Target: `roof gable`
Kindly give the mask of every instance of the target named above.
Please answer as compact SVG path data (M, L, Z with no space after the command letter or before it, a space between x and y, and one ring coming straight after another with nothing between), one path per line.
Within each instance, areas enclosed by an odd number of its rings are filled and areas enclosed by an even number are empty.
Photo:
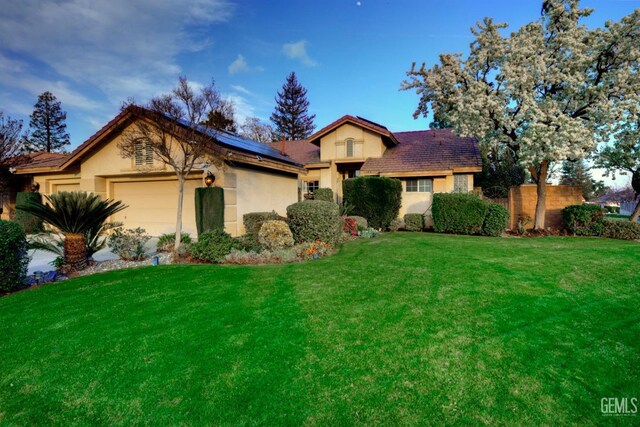
M398 142L393 133L391 132L384 126L366 119L357 116L345 115L319 130L307 139L308 142L319 146L321 138L341 126L347 123L350 123L363 128L380 135L386 146L395 146Z

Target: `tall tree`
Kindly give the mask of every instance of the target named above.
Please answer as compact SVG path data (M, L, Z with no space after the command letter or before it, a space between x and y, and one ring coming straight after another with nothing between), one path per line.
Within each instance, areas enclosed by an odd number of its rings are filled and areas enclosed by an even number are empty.
M315 128L314 122L315 114L309 115L308 110L309 102L307 98L307 89L302 86L298 81L296 77L295 72L291 72L283 86L282 91L277 92L275 111L270 116L271 121L274 122L276 135L278 139L283 137L288 140L299 140L304 139L310 136Z
M235 108L234 103L230 100L226 100L220 98L217 103L217 107L209 112L206 119L202 124L213 129L222 130L234 133L237 133L237 125L235 117Z
M504 37L501 32L507 24L496 24L488 17L471 30L475 38L470 47L470 53L466 59L457 54L441 54L439 63L430 69L413 67L407 74L409 78L401 84L403 89L415 89L420 97L415 116L428 114L430 107L436 116L446 116L454 125L455 131L460 135L477 137L482 145L510 148L519 163L527 168L537 186L537 199L534 228L544 229L546 206L546 183L551 162L584 158L602 141L607 138L606 123L616 120L616 105L622 100L638 103L640 95L637 40L640 36L640 8L617 23L607 23L604 28L590 30L580 21L591 14L591 10L580 9L578 0L545 0L542 17Z
M590 169L582 158L575 161L565 161L562 163L561 174L559 183L565 185L573 185L580 186L582 189L584 199L588 201L601 195L605 192L606 188L603 181L597 181L593 179Z
M240 135L246 138L259 142L267 144L277 139L274 134L274 129L269 124L262 122L258 117L247 117L244 123L241 127Z
M221 99L213 81L196 93L185 76L179 78L178 84L170 94L152 98L144 108L134 105L123 105L124 109L129 109L137 119L130 129L123 134L121 141L118 145L124 158L134 158L142 147L148 148L152 151L154 159L171 168L176 174L178 181L178 205L176 216L175 250L177 250L181 242L183 200L184 196L184 188L187 177L197 162L207 161L220 167L224 165L222 156L212 148L216 130L202 131L206 129L201 125L211 113L220 107Z
M637 221L640 216L640 113L637 105L629 104L631 108L626 110L621 116L621 119L612 124L612 134L614 141L612 145L607 145L602 148L596 161L597 166L605 168L608 174L612 174L615 179L615 173L622 171L624 173L630 173L632 177L631 184L638 200L635 208L630 218L631 221Z
M51 92L47 91L39 96L37 101L34 106L34 110L30 117L30 124L31 134L25 148L30 152L38 151L55 152L64 152L65 146L70 145L70 140L69 135L66 131L66 112L61 109L61 104Z

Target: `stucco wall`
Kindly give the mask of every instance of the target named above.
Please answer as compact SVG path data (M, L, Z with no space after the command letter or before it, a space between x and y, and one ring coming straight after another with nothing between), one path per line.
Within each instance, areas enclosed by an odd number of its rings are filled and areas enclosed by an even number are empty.
M338 160L363 160L369 157L381 157L386 148L384 145L380 136L372 132L348 123L339 127L321 138L320 149L321 147L321 161ZM354 144L354 154L351 158L346 156L345 140L353 138Z
M546 205L545 228L560 229L562 226L562 209L567 206L575 204L583 204L583 198L581 186L557 185L547 185L546 190ZM512 187L510 190L509 200L510 220L510 229L515 229L517 225L518 220L521 215L528 215L532 222L535 215L535 211L537 200L537 188L535 184L525 184L518 187ZM534 226L531 221L529 227Z
M295 175L278 174L255 169L243 168L234 168L234 170L226 172L225 195L225 202L227 198L227 188L231 188L231 178L233 173L236 187L236 202L235 207L226 202L228 212L225 212L225 220L233 218L234 214L237 219L234 230L230 220L228 224L228 232L233 235L241 235L245 232L242 220L244 214L254 212L275 211L282 216L286 216L286 207L298 201L298 183Z

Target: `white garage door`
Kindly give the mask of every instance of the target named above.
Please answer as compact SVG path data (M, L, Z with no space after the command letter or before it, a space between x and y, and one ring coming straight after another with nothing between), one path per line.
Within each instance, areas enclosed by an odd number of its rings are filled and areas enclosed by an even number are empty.
M128 207L114 216L113 220L123 222L125 228L144 228L149 235L156 236L166 233L175 232L177 209L178 185L177 180L163 180L161 181L127 182L117 182L113 184L113 198L124 202ZM193 236L196 236L194 199L195 189L201 185L201 181L196 179L186 181L185 186L182 220L183 230Z

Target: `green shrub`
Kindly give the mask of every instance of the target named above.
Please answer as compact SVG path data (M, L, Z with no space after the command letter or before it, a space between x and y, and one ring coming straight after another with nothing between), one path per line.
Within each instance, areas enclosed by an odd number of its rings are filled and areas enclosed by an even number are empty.
M216 229L205 232L201 235L196 243L191 245L191 256L196 259L215 263L224 261L225 256L229 254L234 249L240 249L240 244L227 233L220 229Z
M319 200L324 201L335 202L333 192L331 188L320 188L316 190L315 190L313 194L314 196L314 200Z
M612 206L606 205L608 206L604 206L604 208L608 214L609 213L619 214L620 210L620 207L616 206Z
M128 261L136 261L146 259L146 253L144 247L150 238L150 237L143 228L139 227L135 229L127 229L123 230L117 229L108 237L108 245L114 254L118 255L120 259Z
M384 229L388 229L390 224L398 215L401 204L402 185L400 180L385 177L371 176L363 176L343 181L344 201L353 207L351 214L367 218L369 227Z
M404 220L403 218L397 218L393 220L392 220L389 226L389 231L394 232L405 229L405 225Z
M484 221L482 234L489 236L500 236L504 232L508 225L509 217L509 211L504 207L495 203L489 202L489 206L487 214Z
M482 234L486 216L489 209L489 203L477 196L471 193L435 193L433 197L432 212L434 231L439 232L461 234Z
M175 233L169 233L163 234L159 237L157 244L157 251L162 252L169 252L173 251L175 243ZM181 244L191 244L192 240L190 234L182 232L181 235Z
M287 219L279 215L274 211L270 212L258 212L248 213L243 215L243 222L245 229L245 233L252 236L255 242L258 242L258 235L263 223L268 220L277 220L286 221Z
M593 205L572 205L566 207L562 210L563 222L565 228L571 233L575 235L588 236L600 236L604 230L604 222L603 211L599 206Z
M339 214L338 204L317 200L307 200L309 201L298 202L287 207L287 215L289 219L289 225L296 242L312 242L318 239L325 242L333 243L337 242L341 235L342 229L342 220Z
M195 203L196 225L198 236L207 231L214 229L224 229L224 190L220 187L195 188Z
M361 216L347 216L352 219L356 222L357 228L360 231L365 230L368 228L368 224L367 219Z
M278 220L268 220L263 223L259 232L259 243L266 249L271 251L293 246L294 242L292 233L286 222Z
M42 195L37 192L18 192L16 196L16 207L15 220L22 228L25 234L31 234L41 232L43 231L43 220L29 213L18 208L23 206L28 203L35 203L42 204Z
M25 281L26 277L29 260L27 253L27 242L21 226L14 222L0 220L0 270L2 273L0 276L0 292L7 292L19 289Z
M603 237L625 240L640 240L640 223L622 220L612 220L606 219L604 222L604 226L602 234Z
M422 231L425 226L425 219L423 214L415 213L409 213L404 215L404 228L408 231Z

